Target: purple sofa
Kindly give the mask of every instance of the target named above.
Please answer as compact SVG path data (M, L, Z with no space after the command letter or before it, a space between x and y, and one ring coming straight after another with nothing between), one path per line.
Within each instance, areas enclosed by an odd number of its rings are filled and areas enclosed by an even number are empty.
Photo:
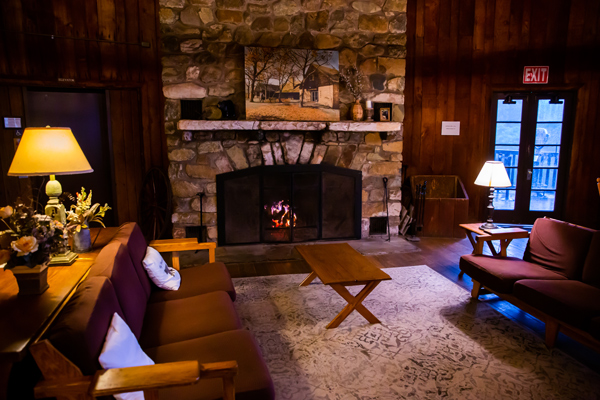
M587 228L548 218L539 218L534 224L523 259L511 257L494 257L483 255L465 255L460 258L460 269L472 278L474 284L473 297L478 298L479 288L483 287L540 319L546 323L546 342L549 347L553 346L559 330L600 352L600 231Z
M258 346L251 334L243 328L234 308L235 290L224 263L212 263L181 270L182 282L180 290L171 292L158 289L149 279L142 265L142 260L146 251L146 242L137 224L124 224L109 244L104 247L92 266L88 276L65 307L47 334L47 339L86 374L90 375L101 369L98 359L112 316L116 312L126 321L147 354L157 363L191 360L207 363L235 360L238 364L238 372L235 378L236 399L274 399L273 383ZM159 395L161 399L219 399L224 394L221 379L207 379L194 385L161 389Z

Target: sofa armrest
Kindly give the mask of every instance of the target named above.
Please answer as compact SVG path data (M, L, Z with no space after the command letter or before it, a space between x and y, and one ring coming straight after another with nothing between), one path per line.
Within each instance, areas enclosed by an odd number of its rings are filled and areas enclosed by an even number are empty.
M180 362L176 362L137 367L109 369L98 371L94 377L90 389L90 394L96 397L128 392L153 390L161 388L194 384L200 379L199 364L197 361L184 361Z
M178 239L156 240L150 242L149 246L160 252L172 252L173 262L173 267L178 270L180 269L179 258L179 251L209 250L209 262L215 262L216 258L215 253L216 243L212 242L202 243L198 243L197 238L185 238L183 239Z
M144 391L146 400L158 399L157 390L163 388L195 384L199 379L214 379L219 378L223 380L223 400L235 400L234 378L238 370L237 361L230 361L201 364L197 361L186 361L167 363L136 367L108 369L98 371L92 376L84 376L78 368L51 345L49 341L44 340L33 345L31 351L43 374L45 379L36 385L34 392L36 398L45 398L49 397L82 399L138 391Z

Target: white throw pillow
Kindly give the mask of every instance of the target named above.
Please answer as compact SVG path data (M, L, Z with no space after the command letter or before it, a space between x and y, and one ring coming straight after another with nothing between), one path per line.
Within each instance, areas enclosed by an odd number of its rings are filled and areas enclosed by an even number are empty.
M121 368L151 365L155 364L153 360L149 358L141 348L135 336L124 320L115 312L112 319L99 359L100 364L104 369ZM144 395L142 391L136 392L123 393L114 395L117 400L144 400Z
M158 287L167 290L178 290L181 283L181 278L178 271L168 266L158 251L151 247L148 247L143 262L144 267L150 278Z

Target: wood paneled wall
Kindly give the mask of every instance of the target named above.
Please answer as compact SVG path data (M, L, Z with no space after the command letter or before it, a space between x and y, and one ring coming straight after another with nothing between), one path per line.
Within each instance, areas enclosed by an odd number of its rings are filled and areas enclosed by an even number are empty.
M0 5L0 84L5 84L0 91L0 107L4 116L21 116L23 107L21 87L103 88L108 90L110 102L109 123L111 127L115 173L114 182L117 195L119 222L137 219L137 195L144 172L153 166L167 166L167 157L163 118L163 98L161 90L161 70L158 45L158 0L44 0L1 0ZM10 162L2 150L0 162L3 167ZM3 132L2 143L13 140L7 138L10 132ZM141 46L144 41L150 46ZM9 195L10 188L3 193Z
M566 203L562 219L588 226L600 226L600 201L595 183L600 174L600 67L598 56L600 49L600 1L593 0L408 0L406 106L404 145L404 163L409 166L408 174L454 174L460 176L471 199L469 215L471 219L483 219L487 193L473 183L481 167L490 154L490 106L492 92L498 90L556 89L575 90L578 98ZM523 68L527 65L550 65L549 84L533 88L522 85ZM461 136L440 136L442 120L461 121Z

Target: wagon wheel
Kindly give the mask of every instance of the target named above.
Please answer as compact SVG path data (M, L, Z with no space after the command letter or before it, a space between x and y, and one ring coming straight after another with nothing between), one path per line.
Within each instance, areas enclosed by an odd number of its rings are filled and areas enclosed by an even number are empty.
M166 233L169 226L172 210L172 194L170 182L163 170L157 167L153 167L147 173L143 181L139 199L139 223L146 240L149 241L163 238Z

